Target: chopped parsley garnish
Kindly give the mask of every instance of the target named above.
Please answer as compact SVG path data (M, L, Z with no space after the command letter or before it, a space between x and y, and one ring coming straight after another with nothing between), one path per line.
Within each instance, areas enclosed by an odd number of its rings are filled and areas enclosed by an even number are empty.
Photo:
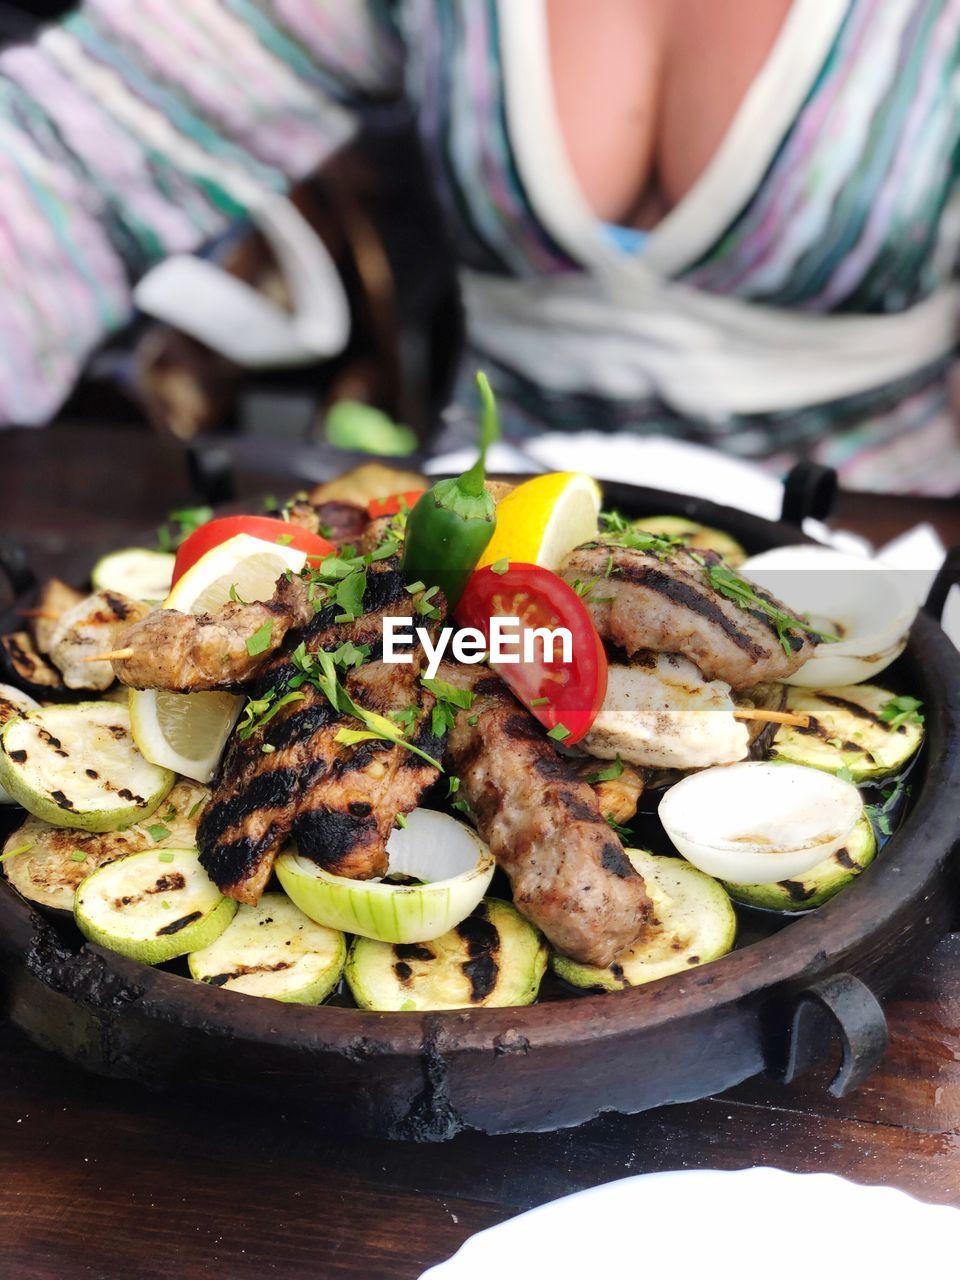
M80 849L75 849L71 854L71 861L75 863L84 862L88 856L86 852Z
M617 835L623 843L633 840L633 833L625 826L617 822L612 813L605 815L605 820L611 828Z
M881 709L879 715L881 720L891 728L895 730L906 724L923 725L924 717L920 710L923 705L922 701L914 697L906 695L892 697Z
M463 797L459 797L452 802L452 807L456 810L462 813L469 818L475 820L476 814L467 800Z
M634 550L647 551L659 556L663 556L675 552L685 546L682 538L661 534L657 534L636 528L633 524L617 511L600 513L601 538L605 543ZM613 569L613 563L609 561L605 576L609 576Z
M271 754L275 752L276 748L273 744L267 743L266 742L261 745L261 752L264 754Z
M233 602L237 603L241 605L246 605L248 602L242 599L239 594L235 583L229 587L229 599Z
M163 851L158 854L158 860L162 863L168 864L173 862L175 857L174 853L170 851Z
M408 825L406 818L403 814L397 813L395 817L395 825L401 829L406 829Z
M158 824L147 825L146 829L151 838L154 842L158 842L169 837L171 833L168 827L158 823Z
M237 728L237 736L242 741L246 741L253 733L262 728L286 705L302 700L306 695L298 690L293 690L277 699L272 687L259 699L249 699L244 709L243 716Z
M347 640L331 653L334 663L339 667L345 670L361 666L370 654L370 647L366 645L355 645L352 640Z
M476 696L471 691L462 689L438 677L431 678L421 677L421 685L435 696L436 702L431 714L431 730L434 737L442 737L454 727L457 709L470 709Z
M187 820L191 821L195 816L204 803L204 798L202 797L192 806L187 815Z
M273 619L269 618L250 636L246 640L246 648L249 656L257 656L267 650L271 643L273 631Z
M847 782L855 783L854 777L850 769L845 764L837 771L835 776Z
M212 519L214 512L210 506L203 505L190 508L184 508L170 512L166 523L157 530L157 546L162 551L173 552L198 528ZM172 531L170 525L174 526Z
M745 610L762 613L774 623L779 643L788 656L794 652L790 639L790 631L802 631L815 636L821 641L836 641L838 637L823 633L817 627L789 612L759 592L756 587L724 564L712 564L706 566L705 572L710 586L720 594Z
M468 717L467 722L470 727L475 727L478 723L479 719L479 715L474 714Z
M504 575L509 570L510 564L509 560L506 558L501 558L489 566L490 571L498 575Z
M571 736L571 731L561 722L559 722L547 732L547 737L559 742L562 742Z
M550 700L548 696L543 696L530 700L529 705L532 708L550 704Z
M585 777L584 780L591 784L614 780L622 776L624 769L624 765L618 753L614 762L600 770L596 773Z
M450 775L448 781L448 789L447 794L448 798L453 795L459 790L461 779L456 775Z
M439 591L439 587L433 586L426 590L415 601L414 606L416 614L435 620L440 618L441 614L439 608L432 602Z
M171 910L171 903L167 900L163 899L165 900L161 900L161 905L162 909L167 910Z
M276 537L275 542L280 545L290 545L294 539L294 535L291 533L284 533Z

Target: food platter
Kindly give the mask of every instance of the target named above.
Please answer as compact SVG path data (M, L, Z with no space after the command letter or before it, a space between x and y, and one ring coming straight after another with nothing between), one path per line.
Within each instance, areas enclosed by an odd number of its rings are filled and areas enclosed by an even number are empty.
M876 1065L885 1043L885 1024L877 998L933 945L955 920L957 877L953 853L960 835L960 820L954 798L960 778L960 657L932 617L921 614L891 676L921 696L927 708L926 743L913 775L915 790L909 817L867 871L832 902L777 929L748 925L739 948L711 964L643 987L601 995L546 999L530 1007L384 1015L335 1005L311 1007L261 1000L194 983L173 972L151 969L88 943L61 922L32 910L5 882L0 887L0 951L4 1011L33 1039L92 1071L160 1086L237 1092L277 1100L320 1123L398 1138L442 1140L467 1127L489 1133L556 1128L576 1124L605 1111L632 1112L715 1093L762 1071L789 1079L823 1056L835 1037L843 1046L844 1062L836 1089L852 1088ZM631 517L671 512L730 532L753 554L804 540L794 526L770 523L711 503L618 484L606 484L606 501Z

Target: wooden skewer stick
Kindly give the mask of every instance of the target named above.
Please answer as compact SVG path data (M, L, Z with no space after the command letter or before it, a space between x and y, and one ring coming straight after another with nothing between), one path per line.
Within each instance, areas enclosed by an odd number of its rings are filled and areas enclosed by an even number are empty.
M736 706L733 710L734 718L747 721L759 721L793 726L803 728L809 727L810 717L793 713L752 707Z
M137 651L133 648L121 648L81 659L83 662L88 663L103 661L122 661L133 657Z
M54 621L61 617L61 613L51 610L39 608L25 608L17 610L20 617Z

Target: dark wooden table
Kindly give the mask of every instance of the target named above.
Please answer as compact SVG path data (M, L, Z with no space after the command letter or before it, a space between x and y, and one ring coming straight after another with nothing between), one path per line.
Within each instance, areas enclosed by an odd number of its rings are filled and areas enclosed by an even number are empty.
M438 1148L349 1140L307 1128L282 1106L265 1113L227 1101L222 1112L85 1075L0 1024L0 1276L28 1277L304 1277L414 1280L423 1268L450 1255L468 1235L536 1204L599 1183L647 1171L703 1167L734 1169L765 1163L796 1171L831 1171L861 1182L895 1185L930 1201L960 1204L960 933L948 937L886 1004L893 1042L883 1068L854 1097L838 1102L826 1093L826 1068L786 1089L758 1079L715 1099L627 1118L612 1115L567 1133L494 1138L464 1135ZM0 532L18 534L42 568L85 566L102 541L150 527L191 496L180 455L143 432L64 427L45 432L0 434ZM844 496L837 519L880 543L923 517L932 520L947 541L960 542L960 506ZM245 479L251 492L265 486L259 471Z

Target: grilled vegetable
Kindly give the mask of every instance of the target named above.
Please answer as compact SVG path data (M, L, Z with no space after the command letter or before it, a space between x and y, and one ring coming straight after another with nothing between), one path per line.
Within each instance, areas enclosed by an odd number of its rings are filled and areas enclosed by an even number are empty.
M877 851L877 840L869 819L865 814L856 825L842 848L807 872L796 878L769 884L742 885L724 882L724 887L734 901L761 908L793 912L812 909L822 905L850 883L875 859Z
M470 828L443 813L417 808L405 817L404 826L393 830L387 843L389 859L388 874L420 883L392 883L374 880L356 880L330 873L308 858L287 851L276 862L276 873L287 894L311 919L329 927L387 942L418 942L439 937L471 913L482 897L493 875L494 861L486 845Z
M820 690L790 688L787 700L787 710L811 717L807 729L784 726L777 731L771 748L771 758L804 765L832 773L846 769L854 781L883 777L899 771L919 749L923 739L923 717L915 700L899 698L889 691L873 685L860 684Z
M627 856L643 878L653 904L654 914L638 942L618 955L612 964L603 968L580 964L554 952L551 956L551 967L560 978L574 986L591 990L614 990L644 984L716 959L730 951L735 939L736 917L727 894L718 882L678 858L656 856L644 850L627 849Z
M242 905L228 927L212 944L188 956L189 971L195 980L214 986L291 1003L320 1004L338 984L346 957L346 939L340 931L328 929L310 920L282 893L267 893L256 906Z
M427 943L393 945L360 937L354 940L344 973L354 999L361 1008L383 1011L428 1010L529 1005L536 998L547 961L547 949L542 937L509 903L486 897L472 914L447 933Z
M172 553L138 548L120 550L103 557L95 564L91 574L91 581L95 590L117 593L138 601L161 601L165 599L171 586L175 558Z
M11 721L0 735L0 784L33 815L56 825L98 832L115 830L151 815L173 786L174 773L148 763L134 747L128 710L120 705L106 702L48 706Z
M74 911L77 925L88 940L148 965L160 964L210 945L229 926L238 905L222 895L200 866L195 850L165 850L136 853L112 862L91 874L77 889Z
M180 782L171 791L153 818L114 832L96 833L55 826L31 816L8 838L3 850L2 867L10 883L27 899L43 907L72 912L76 887L98 868L124 856L145 850L190 847L194 844L198 815L210 791L194 783Z
M484 405L480 454L475 464L463 476L439 481L421 497L407 518L402 568L407 583L421 582L440 588L451 611L456 606L471 573L493 535L496 520L494 500L485 488L485 460L488 447L499 435L495 402L486 377L478 372L477 382Z
M53 694L62 694L66 689L60 672L48 662L37 649L29 632L20 631L0 636L0 660L7 676L18 685L25 686L27 690L39 697L49 697Z
M105 589L91 594L61 616L52 634L49 656L61 673L67 688L83 690L104 690L114 683L115 676L111 663L105 660L95 661L90 659L113 648L117 635L149 614L149 607L141 602Z
M0 684L0 729L12 720L39 707L39 703L28 695L8 684ZM16 803L12 796L0 785L0 804L12 804Z
M663 536L679 539L686 547L699 552L712 551L720 555L730 567L737 568L747 559L746 552L739 542L723 531L672 515L650 516L631 523L633 528Z

